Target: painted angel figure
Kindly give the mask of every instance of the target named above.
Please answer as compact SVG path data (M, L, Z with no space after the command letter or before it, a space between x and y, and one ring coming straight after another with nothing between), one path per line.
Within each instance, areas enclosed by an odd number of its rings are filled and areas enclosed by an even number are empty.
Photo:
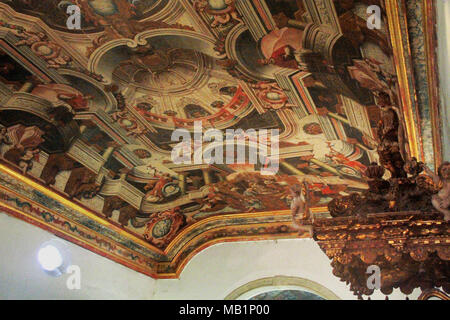
M310 236L313 237L313 229L312 225L304 225L303 221L309 220L310 216L309 199L309 191L306 182L303 182L302 185L294 185L290 190L292 198L291 206L291 210L293 223L296 229L299 230L299 236L305 231L309 232Z
M433 178L433 182L437 185L442 185L441 190L437 194L432 197L432 203L436 210L444 214L445 221L450 221L450 162L446 161L439 167L437 176L432 170L425 166L425 172Z

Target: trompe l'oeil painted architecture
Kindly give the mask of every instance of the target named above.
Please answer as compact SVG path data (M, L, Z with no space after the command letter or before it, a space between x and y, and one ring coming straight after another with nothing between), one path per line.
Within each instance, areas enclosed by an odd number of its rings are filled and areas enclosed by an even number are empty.
M445 150L443 107L440 102L436 46L436 9L434 1L344 0L68 0L0 0L0 210L10 214L141 273L157 279L177 278L189 260L204 248L223 242L274 239L313 238L331 260L335 276L351 284L351 290L358 296L371 294L364 277L368 265L383 265L381 291L388 296L396 287L406 294L419 287L426 293L435 287L449 293L449 268L450 166L443 155ZM175 131L182 129L202 145L190 144L187 153L193 157L211 155L211 150L227 150L222 156L243 161L189 162L174 161L173 155L179 141L172 138ZM277 131L277 157L249 158L253 147L275 150L271 137L254 141L247 135L229 144L224 132L231 130ZM195 139L195 125L224 134L224 139ZM80 28L68 28L67 6L78 6ZM274 175L260 173L276 160Z

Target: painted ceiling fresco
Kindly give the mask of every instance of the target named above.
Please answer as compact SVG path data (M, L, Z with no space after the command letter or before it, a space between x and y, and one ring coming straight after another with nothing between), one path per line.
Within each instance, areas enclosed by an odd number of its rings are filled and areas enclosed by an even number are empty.
M2 162L0 194L4 210L12 214L27 213L22 218L119 262L152 276L170 277L179 272L189 257L209 245L223 241L302 237L292 227L289 212L291 200L289 186L306 181L311 191L310 204L315 217L329 217L327 204L336 197L366 190L368 186L363 173L372 162L379 162L380 131L387 130L379 121L394 109L407 134L400 152L424 158L415 106L401 95L412 82L405 71L399 75L399 49L392 46L393 24L405 12L381 0L342 1L334 0L136 0L0 0L0 151ZM274 176L260 174L265 161L226 164L176 164L171 155L178 142L172 139L173 131L182 128L193 134L196 121L206 129L279 129L279 169ZM81 13L81 30L67 29L67 6L78 5ZM369 29L367 8L372 5L381 7L380 29ZM205 153L214 142L205 141L202 146ZM243 145L248 149L252 142L244 139ZM390 173L395 175L395 162ZM388 105L399 107L387 110Z

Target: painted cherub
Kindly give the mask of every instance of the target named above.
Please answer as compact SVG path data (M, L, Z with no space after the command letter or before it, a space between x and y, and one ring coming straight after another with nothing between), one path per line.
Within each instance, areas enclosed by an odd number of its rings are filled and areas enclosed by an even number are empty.
M2 127L0 130L0 147L3 144L7 145L11 145L12 143L10 137L8 136L7 129L6 127Z
M232 21L243 22L238 13L235 6L235 0L224 0L224 4L228 6L226 9L220 11L220 13L214 14L214 10L210 10L210 6L208 0L194 0L193 5L195 9L199 12L203 12L207 11L209 13L213 16L213 22L211 23L211 27L214 28L221 25L224 25Z
M42 58L48 63L48 67L57 69L63 66L67 65L72 61L71 57L63 53L62 48L57 44L48 40L46 34L40 31L36 32L32 31L23 31L14 33L21 39L14 45L19 46L29 46L33 52Z
M32 169L33 165L33 160L40 151L38 148L34 149L30 148L26 148L24 151L23 155L21 156L19 160L18 165L24 174L28 171Z
M128 110L126 109L119 110L111 114L112 119L116 122L120 120L121 119L126 119L128 114Z
M71 57L63 53L61 48L56 46L52 49L54 49L54 53L52 55L46 56L41 56L47 61L49 69L50 68L58 69L61 67L66 66L72 61Z
M444 214L445 221L450 221L450 162L446 161L439 167L438 172L438 176L431 170L427 167L425 167L425 171L432 177L435 184L438 185L442 185L441 190L437 194L432 197L432 203L435 209Z
M149 129L142 127L137 126L137 127L128 131L127 136L130 136L134 138L137 138L148 133L149 133Z
M303 234L303 231L308 231L311 237L313 237L313 229L312 225L304 225L303 221L310 219L309 198L309 193L307 185L304 181L301 185L294 185L290 190L292 199L291 206L291 210L293 223L296 229L299 230L299 235Z
M21 46L25 45L30 47L34 44L39 42L43 42L46 37L46 34L42 32L24 31L20 32L17 32L16 35L22 40L20 40L14 45L19 46Z

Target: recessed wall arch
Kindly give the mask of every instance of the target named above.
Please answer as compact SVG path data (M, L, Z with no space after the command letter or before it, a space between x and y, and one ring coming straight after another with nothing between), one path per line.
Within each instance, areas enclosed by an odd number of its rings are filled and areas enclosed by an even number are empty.
M275 276L271 277L263 278L249 282L237 288L225 297L225 300L237 300L248 299L257 295L263 293L275 290L301 290L310 292L319 296L327 300L341 300L337 295L327 288L316 282L304 278L285 276Z

